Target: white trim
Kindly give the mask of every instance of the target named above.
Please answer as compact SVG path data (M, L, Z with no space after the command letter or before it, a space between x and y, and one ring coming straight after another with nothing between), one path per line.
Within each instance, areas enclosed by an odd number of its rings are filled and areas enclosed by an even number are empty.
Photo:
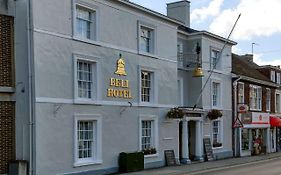
M107 43L101 41L97 41L82 39L81 38L67 35L54 32L47 31L42 29L35 28L34 31L35 32L43 34L45 34L58 37L61 38L77 41L95 45L111 49L113 49L117 50L134 54L138 54L140 55L152 57L160 60L165 61L172 63L177 63L177 61L176 60L172 60L167 58L161 57L158 55L139 54L137 50L121 47Z
M262 95L263 94L262 87L257 85L251 84L249 86L249 109L253 111L262 111L262 106L263 108L262 104L263 100ZM255 109L252 107L251 98L251 88L256 89L257 89L257 98L256 96L257 100L257 107L259 108ZM260 90L260 101L261 99L260 109L258 105L259 103L258 98L259 100L258 93L259 95L258 90L259 88Z
M0 87L0 92L3 93L7 92L8 93L14 93L15 92L15 88L11 87L2 87L4 86Z
M74 167L87 165L96 164L101 164L103 163L102 156L102 116L98 114L74 114L74 161L73 165ZM87 159L86 161L82 160L78 160L77 149L77 122L82 120L84 120L95 121L96 123L96 129L95 127L96 135L92 137L95 137L96 139L96 154L94 158L95 159Z
M39 103L52 103L71 104L81 104L96 105L115 106L129 106L128 102L116 101L107 101L103 100L93 101L86 101L88 102L78 100L62 98L44 97L36 97L36 102ZM132 105L133 106L140 107L159 108L172 108L176 106L173 104L141 104L137 102L133 102Z
M142 144L141 146L142 142L141 138L142 136L142 121L145 120L153 120L153 130L154 138L153 142L154 142L153 144L157 152L156 154L149 155L145 155L145 158L156 157L160 156L159 155L159 136L158 131L159 129L158 124L159 126L158 121L158 116L154 115L152 115L140 114L139 117L139 149L141 152L142 148Z
M214 46L210 46L210 60L209 58L210 62L210 70L211 70L215 71L219 73L223 72L222 69L222 64L223 66L222 61L223 60L220 55L221 53L221 49L213 47ZM217 63L216 61L216 67L217 68L213 69L213 60L212 53L213 51L218 52L218 57L216 58L217 60L216 59Z
M281 113L281 95L281 91L276 90L275 93L274 100L275 98L275 113ZM276 98L278 93L279 97L279 109L280 111L277 111L277 98Z

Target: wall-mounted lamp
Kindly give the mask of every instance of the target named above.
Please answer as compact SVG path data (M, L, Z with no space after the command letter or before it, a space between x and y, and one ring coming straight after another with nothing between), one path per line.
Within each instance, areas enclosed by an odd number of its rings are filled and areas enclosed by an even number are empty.
M198 41L196 47L197 61L197 65L193 72L193 77L202 77L204 76L201 63L199 57L201 50L201 46L200 48Z

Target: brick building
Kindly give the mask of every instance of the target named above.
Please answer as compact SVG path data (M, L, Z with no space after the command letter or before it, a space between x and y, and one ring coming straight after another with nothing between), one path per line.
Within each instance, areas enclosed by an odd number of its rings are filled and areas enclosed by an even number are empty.
M274 116L275 110L275 93L278 86L276 83L271 82L269 78L264 75L258 70L259 66L253 62L253 55L245 55L241 56L232 54L232 72L236 75L233 79L234 109L234 123L241 121L243 126L241 128L233 130L235 134L234 139L235 156L246 156L255 154L259 154L262 152L276 152L276 128L274 125L273 120L279 120ZM239 110L241 106L249 109L244 114L243 111Z

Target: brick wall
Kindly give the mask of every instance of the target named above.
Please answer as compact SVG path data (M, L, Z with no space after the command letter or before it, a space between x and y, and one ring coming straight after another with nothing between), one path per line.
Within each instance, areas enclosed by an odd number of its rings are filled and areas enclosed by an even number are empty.
M15 86L14 85L14 68L13 64L14 58L14 48L13 44L14 36L14 32L13 17L6 16L4 15L0 15L0 86L11 87Z
M3 173L7 173L8 169L8 162L15 159L15 114L14 110L15 106L13 102L4 102L0 101L0 174Z

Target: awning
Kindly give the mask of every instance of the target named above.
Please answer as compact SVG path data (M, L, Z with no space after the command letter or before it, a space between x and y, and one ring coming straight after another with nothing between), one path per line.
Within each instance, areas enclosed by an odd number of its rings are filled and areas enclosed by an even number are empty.
M274 127L281 127L281 119L278 117L274 116L270 116L270 125Z

